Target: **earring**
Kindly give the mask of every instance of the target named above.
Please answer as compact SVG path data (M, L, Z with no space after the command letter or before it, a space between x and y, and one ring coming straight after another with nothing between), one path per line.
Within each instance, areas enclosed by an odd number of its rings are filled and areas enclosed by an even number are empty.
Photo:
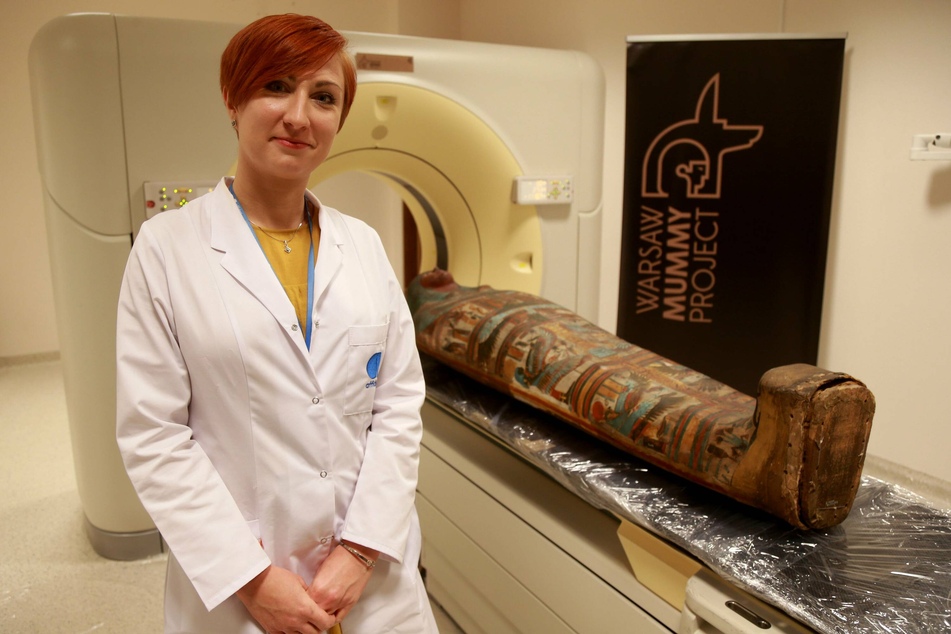
M236 127L236 120L231 120L231 125L232 127Z

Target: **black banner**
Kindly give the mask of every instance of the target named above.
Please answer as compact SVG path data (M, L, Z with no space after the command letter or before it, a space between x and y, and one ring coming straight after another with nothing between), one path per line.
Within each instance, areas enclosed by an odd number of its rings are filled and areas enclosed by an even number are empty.
M832 196L845 37L755 37L628 40L625 184L617 335L753 395L761 375L771 367L797 362L816 364L817 358Z

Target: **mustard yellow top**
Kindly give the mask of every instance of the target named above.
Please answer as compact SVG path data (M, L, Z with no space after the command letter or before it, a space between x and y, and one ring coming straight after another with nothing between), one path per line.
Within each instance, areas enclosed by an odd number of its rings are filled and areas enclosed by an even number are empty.
M314 244L315 263L319 244L320 232L319 223L314 219L312 231L308 231L306 225L296 230L282 231L266 230L252 224L256 235L264 253L295 310L303 335L307 314L311 308L307 304L308 280L308 265L310 245Z

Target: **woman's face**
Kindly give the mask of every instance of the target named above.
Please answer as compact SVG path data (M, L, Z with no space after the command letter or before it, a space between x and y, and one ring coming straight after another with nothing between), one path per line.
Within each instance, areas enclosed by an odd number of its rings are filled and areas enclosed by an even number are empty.
M259 179L306 184L311 174L328 155L340 123L344 93L343 72L340 60L336 56L319 70L296 77L286 77L270 81L241 106L229 110L238 134L238 172Z

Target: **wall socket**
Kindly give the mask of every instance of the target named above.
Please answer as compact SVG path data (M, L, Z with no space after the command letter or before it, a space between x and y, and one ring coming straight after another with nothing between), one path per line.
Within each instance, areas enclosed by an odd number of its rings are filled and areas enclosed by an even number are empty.
M911 160L951 160L951 132L944 132L942 133L924 134L914 135L910 156Z

